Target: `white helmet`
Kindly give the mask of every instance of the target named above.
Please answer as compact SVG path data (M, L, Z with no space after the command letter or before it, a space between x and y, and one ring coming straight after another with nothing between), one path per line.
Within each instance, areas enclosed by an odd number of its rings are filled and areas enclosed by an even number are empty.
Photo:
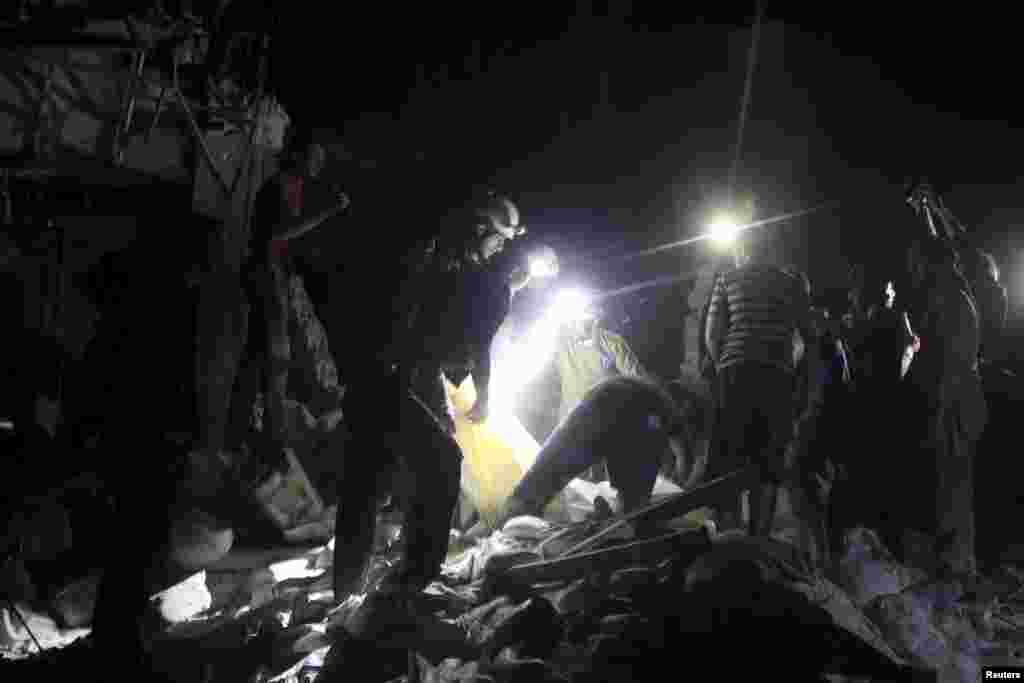
M512 201L505 197L492 194L485 205L475 211L476 216L485 220L481 226L499 234L507 239L513 239L526 233L526 229L520 222L520 215L517 207Z

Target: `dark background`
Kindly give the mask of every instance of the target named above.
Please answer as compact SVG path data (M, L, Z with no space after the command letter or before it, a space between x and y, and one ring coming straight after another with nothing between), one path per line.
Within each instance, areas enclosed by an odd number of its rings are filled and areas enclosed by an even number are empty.
M274 86L297 121L336 130L349 153L343 172L366 224L416 221L394 205L420 211L419 220L483 183L495 184L519 199L532 235L560 248L567 279L606 289L689 272L702 246L689 246L623 262L617 256L700 233L708 211L724 196L733 155L756 6L741 2L724 11L706 2L675 10L664 3L605 3L545 3L540 13L521 5L481 5L477 11L445 8L350 8L332 18L316 9L282 14L274 52ZM883 272L898 267L901 239L920 228L901 202L907 177L927 174L961 220L977 231L1000 262L1014 317L1022 302L1020 208L1015 152L1024 142L1015 111L1014 22L993 5L968 14L963 6L894 11L894 3L864 3L797 13L766 4L735 187L756 195L761 218L836 203L828 208L766 228L794 264L807 270L817 291L847 286L849 265L865 261ZM619 298L638 331L645 319L659 318L661 327L637 342L648 349L675 344L672 317L679 318L678 290L662 285ZM350 245L355 229L341 232Z

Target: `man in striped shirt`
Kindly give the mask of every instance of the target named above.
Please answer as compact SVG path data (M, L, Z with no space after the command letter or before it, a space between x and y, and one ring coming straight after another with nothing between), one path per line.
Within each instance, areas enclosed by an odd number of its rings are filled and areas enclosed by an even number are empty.
M760 467L760 485L751 497L749 531L750 535L767 535L771 530L778 488L783 476L785 448L792 435L794 412L795 333L799 331L804 340L811 340L809 295L805 282L778 268L751 258L750 254L740 251L737 255L737 267L720 275L712 292L705 331L708 352L716 370L719 406L717 463L713 465L717 475L752 464ZM722 511L728 521L740 521L739 509Z

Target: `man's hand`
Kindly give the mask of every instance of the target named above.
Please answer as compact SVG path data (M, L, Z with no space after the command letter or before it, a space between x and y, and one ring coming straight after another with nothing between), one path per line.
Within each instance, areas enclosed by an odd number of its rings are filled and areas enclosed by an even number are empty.
M481 423L487 419L489 411L488 400L484 397L479 396L471 410L467 413L466 417L469 421L477 424Z

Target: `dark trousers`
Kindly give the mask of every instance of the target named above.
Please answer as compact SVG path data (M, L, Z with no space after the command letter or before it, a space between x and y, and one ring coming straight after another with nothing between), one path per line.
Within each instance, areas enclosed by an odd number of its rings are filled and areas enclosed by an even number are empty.
M436 417L399 382L382 374L378 379L355 379L349 382L343 401L343 409L351 436L342 470L339 495L334 568L335 590L338 596L359 589L358 583L366 568L373 546L379 502L389 490L400 458L408 470L411 490L403 493L405 552L404 566L390 579L396 584L414 591L422 590L437 576L447 552L452 516L460 491L461 453L455 440L441 428Z
M756 466L759 470L760 486L750 494L750 535L768 535L774 517L778 487L785 479L785 449L793 435L794 423L794 384L792 375L781 368L756 363L742 362L718 370L718 381L715 461L712 465L717 477L748 466ZM737 499L736 507L721 510L726 522L739 522L741 503Z
M247 301L243 330L244 350L235 360L235 371L231 378L234 385L228 410L226 446L234 448L241 442L251 441L254 436L251 429L254 405L258 394L263 393L263 426L255 450L256 458L267 466L280 467L285 463L280 453L285 443L285 414L288 373L292 358L291 339L289 334L288 287L289 274L278 266L260 271L249 283L245 293Z
M785 449L793 434L793 396L794 388L792 376L783 369L755 363L739 363L722 369L718 373L716 436L717 447L715 455L719 462L713 466L717 477L752 464L760 466L766 477L776 483L781 482L785 463Z
M537 516L574 478L602 463L607 467L610 483L618 492L622 503L628 512L648 502L661 464L668 451L668 441L664 431L652 429L645 423L631 424L622 420L611 426L592 423L587 414L588 404L583 402L544 442L535 462L516 487L513 496Z
M940 540L946 539L945 547L939 548L945 562L955 571L968 572L976 570L974 483L974 448L987 422L987 409L979 378L966 374L949 380L943 393L944 399L930 421L931 450L934 454L937 479L935 508L937 527Z
M105 476L115 501L115 516L103 537L108 545L100 551L105 559L102 578L98 589L92 633L102 658L146 668L144 635L141 629L153 586L149 584L152 571L163 567L168 554L174 499L181 471L173 467L180 454L179 449L163 442L151 425L151 429L125 429L130 433L102 444L109 455Z

